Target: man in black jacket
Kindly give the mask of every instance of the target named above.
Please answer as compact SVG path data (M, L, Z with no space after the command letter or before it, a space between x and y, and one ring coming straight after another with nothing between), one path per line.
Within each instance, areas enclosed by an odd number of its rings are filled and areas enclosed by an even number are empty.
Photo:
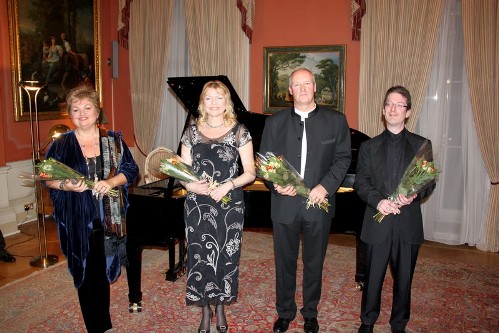
M425 142L431 154L431 141L408 131L405 127L406 120L411 114L411 97L409 91L401 86L390 87L386 94L382 111L387 129L379 135L362 143L359 151L354 188L359 196L366 204L361 235L361 240L366 243L365 278L361 306L361 317L362 325L358 328L359 333L373 333L373 327L380 314L382 286L388 265L390 263L393 277L393 301L390 322L392 332L404 332L410 316L411 285L419 249L424 240L422 217L420 205L421 199L429 195L434 188L434 185L418 195L409 196L399 195L394 202L388 199L389 195L394 192L407 167ZM373 217L378 210L384 217L381 222L375 221ZM430 153L428 159L433 160Z
M295 300L298 253L301 236L303 240L303 307L300 311L305 320L304 329L305 333L316 333L319 329L317 308L321 295L321 287L323 264L328 242L331 222L335 209L335 193L344 178L351 161L350 133L346 118L342 113L317 105L314 99L316 85L313 73L307 69L301 68L291 73L289 81L289 92L293 95L294 106L276 113L267 119L262 137L260 153L272 152L276 155L281 155L300 173L305 183L311 190L308 199L315 205L329 200L331 206L328 212L316 207L307 207L306 199L296 195L296 189L291 186L283 187L270 183L266 183L271 191L271 215L273 227L276 274L276 307L278 318L272 330L279 333L288 331L289 323L296 317L297 307Z

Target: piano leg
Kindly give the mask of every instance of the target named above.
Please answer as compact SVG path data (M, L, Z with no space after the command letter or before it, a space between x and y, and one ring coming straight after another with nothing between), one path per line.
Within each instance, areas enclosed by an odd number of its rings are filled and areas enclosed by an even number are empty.
M169 268L166 274L166 280L174 282L181 276L185 273L185 239L170 238L168 242L169 254ZM175 252L176 254L175 247L177 241L179 246L179 256L178 263L176 263Z
M142 254L143 248L132 238L128 237L127 242L127 255L129 264L126 268L129 292L128 296L129 300L129 312L141 312L142 310L141 302L142 298L141 285L141 274Z

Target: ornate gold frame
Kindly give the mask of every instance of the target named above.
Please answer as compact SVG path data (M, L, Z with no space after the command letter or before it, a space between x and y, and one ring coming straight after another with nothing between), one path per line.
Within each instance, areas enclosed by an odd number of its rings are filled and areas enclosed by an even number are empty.
M281 47L264 47L264 113L273 113L293 105L292 97L288 92L288 81L289 75L292 71L301 67L307 68L313 72L315 76L317 86L316 99L317 104L323 105L344 113L345 87L345 59L346 45L326 45L322 46L303 46Z
M66 90L61 87L62 78L45 86L39 95L38 104L38 120L60 119L68 117L65 104L65 96L71 87L82 82L86 82L94 85L101 98L102 103L100 44L101 25L100 21L100 0L87 0L91 5L85 7L85 1L79 0L69 2L62 0L52 0L55 6L61 9L60 14L64 21L81 13L78 21L73 19L71 28L79 35L93 36L93 45L86 44L88 52L81 54L85 56L81 61L77 62L84 69L79 71L77 65L71 66L67 65L62 69L57 69L59 78L64 75L63 71L71 72L72 80ZM38 31L33 18L27 18L28 11L34 9L33 0L23 1L23 8L19 7L20 0L8 0L9 26L12 80L15 121L29 121L29 113L27 93L18 86L20 82L33 80L44 81L39 79L43 61L42 43L50 36L37 37L42 33ZM63 30L65 26L70 27L67 22L58 22L58 28L49 33L59 40L61 32L69 32ZM65 8L65 3L75 7L72 10ZM85 19L86 25L79 22ZM94 48L92 53L89 47ZM52 18L46 18L47 22ZM92 26L89 30L86 26ZM28 41L34 41L33 45ZM83 59L87 59L86 63Z

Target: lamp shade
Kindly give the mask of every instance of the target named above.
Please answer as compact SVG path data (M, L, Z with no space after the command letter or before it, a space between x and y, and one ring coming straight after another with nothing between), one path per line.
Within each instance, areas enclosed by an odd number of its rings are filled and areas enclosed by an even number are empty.
M43 142L40 148L40 152L44 152L47 147L48 147L50 143L57 139L61 134L71 130L67 125L61 124L56 124L50 128L47 139Z
M57 124L53 126L52 126L49 131L48 134L48 139L52 139L51 140L55 139L61 135L61 134L66 132L70 130L70 129L71 128L64 124Z

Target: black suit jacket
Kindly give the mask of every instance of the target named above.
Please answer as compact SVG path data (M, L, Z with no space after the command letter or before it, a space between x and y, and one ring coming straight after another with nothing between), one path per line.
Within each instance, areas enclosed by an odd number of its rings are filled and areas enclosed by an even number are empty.
M273 220L282 223L291 223L299 210L303 210L303 215L307 221L314 221L333 218L335 209L335 193L345 176L351 161L351 151L349 127L346 118L342 113L323 107L318 107L311 112L306 120L307 148L307 160L305 169L305 184L311 189L320 183L328 192L331 206L328 214L321 209L315 208L306 209L306 199L298 196L293 197L279 195L274 189L271 183L266 183L272 193L271 198L271 216ZM296 170L300 171L303 124L300 117L294 112L294 108L287 108L267 118L260 147L260 153L272 152L278 155L283 155L286 159Z
M366 204L361 235L363 241L370 244L379 244L394 233L400 234L406 243L413 244L420 244L424 241L424 237L421 210L421 199L429 195L433 190L435 185L420 193L416 199L410 204L402 207L399 215L388 214L379 224L372 218L377 212L376 208L379 202L392 194L398 184L390 184L387 163L387 147L385 132L362 143L360 147L356 170L356 177L354 188L359 196ZM403 162L398 167L399 182L406 168L410 163L426 139L404 129L405 135L403 154ZM432 141L428 141L429 149ZM432 155L426 158L432 159Z

